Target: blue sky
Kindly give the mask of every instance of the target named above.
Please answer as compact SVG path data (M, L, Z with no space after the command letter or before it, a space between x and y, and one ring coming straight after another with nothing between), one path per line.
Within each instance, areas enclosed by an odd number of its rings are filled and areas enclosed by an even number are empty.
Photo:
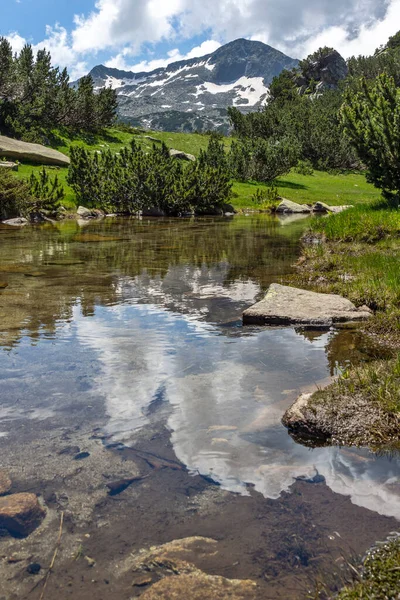
M45 46L51 51L54 63L62 67L67 66L73 79L87 72L94 66L101 63L114 67L131 70L149 70L186 57L200 56L213 51L221 44L240 37L263 41L296 58L301 58L323 45L333 46L345 56L371 53L400 27L400 0L294 0L106 0L3 0L0 34L8 37L17 52L26 41L38 48Z

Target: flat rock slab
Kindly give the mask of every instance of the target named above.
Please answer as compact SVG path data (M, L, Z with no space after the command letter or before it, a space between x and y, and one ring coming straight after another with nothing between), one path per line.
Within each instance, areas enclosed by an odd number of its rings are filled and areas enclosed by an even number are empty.
M29 161L45 165L49 165L68 166L70 163L70 158L55 150L39 144L27 143L0 135L0 156L10 158L17 159L20 161Z
M277 284L272 284L263 300L243 312L243 324L282 325L312 325L328 327L335 323L367 320L373 313L366 307L358 308L349 300L338 295L317 293Z
M0 498L0 529L6 530L12 535L19 537L25 537L34 531L41 523L45 515L45 510L41 507L35 494L29 493L21 493L5 496Z

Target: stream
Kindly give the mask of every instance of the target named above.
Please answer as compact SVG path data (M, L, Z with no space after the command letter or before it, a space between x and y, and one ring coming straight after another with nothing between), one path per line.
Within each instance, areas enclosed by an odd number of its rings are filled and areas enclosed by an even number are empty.
M101 422L104 448L135 447L137 436L162 427L167 431L175 459L185 466L190 476L200 475L230 494L248 497L256 493L269 500L278 501L298 480L323 481L333 493L350 499L353 505L391 519L375 532L383 539L400 518L400 460L396 457L376 456L364 448L308 448L296 443L281 424L282 415L299 394L327 384L342 368L377 357L375 349L354 330L315 331L310 329L242 327L241 312L262 297L270 283L287 281L299 253L299 240L308 222L307 218L276 218L261 214L230 218L168 219L110 219L88 222L70 221L18 229L0 226L0 284L6 285L0 292L0 449L15 445L22 453L24 444L75 421L85 427L85 414L90 425L93 411ZM360 528L368 527L363 512Z

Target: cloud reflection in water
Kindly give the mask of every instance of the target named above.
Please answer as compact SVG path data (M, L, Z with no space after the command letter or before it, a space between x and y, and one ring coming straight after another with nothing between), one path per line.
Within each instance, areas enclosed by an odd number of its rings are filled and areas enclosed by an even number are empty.
M351 496L353 503L389 516L400 518L400 461L374 457L367 450L328 448L311 450L295 443L280 422L283 412L301 390L329 377L329 368L325 348L331 334L323 334L312 341L298 334L292 329L272 329L258 330L252 335L240 329L229 335L222 334L221 329L195 317L194 313L184 315L171 312L153 304L127 304L108 308L98 308L93 318L77 317L78 334L81 342L95 350L102 365L102 373L97 380L98 391L106 397L106 409L109 417L108 430L115 439L129 444L133 431L149 422L149 406L160 397L169 408L167 419L176 456L194 472L210 475L226 489L244 494L249 493L246 484L251 484L266 497L277 498L284 490L288 490L296 477L320 473L334 492ZM151 418L166 419L164 410L159 415L156 410Z

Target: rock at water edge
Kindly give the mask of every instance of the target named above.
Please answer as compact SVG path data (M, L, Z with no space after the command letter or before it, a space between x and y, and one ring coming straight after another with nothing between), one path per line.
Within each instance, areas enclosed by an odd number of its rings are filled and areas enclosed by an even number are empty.
M263 300L243 312L243 324L280 325L311 325L328 327L335 323L367 320L373 313L366 307L358 308L349 300L338 295L318 293L278 284L272 284Z
M301 205L290 200L284 199L278 206L276 209L276 213L311 213L311 208L307 205Z

